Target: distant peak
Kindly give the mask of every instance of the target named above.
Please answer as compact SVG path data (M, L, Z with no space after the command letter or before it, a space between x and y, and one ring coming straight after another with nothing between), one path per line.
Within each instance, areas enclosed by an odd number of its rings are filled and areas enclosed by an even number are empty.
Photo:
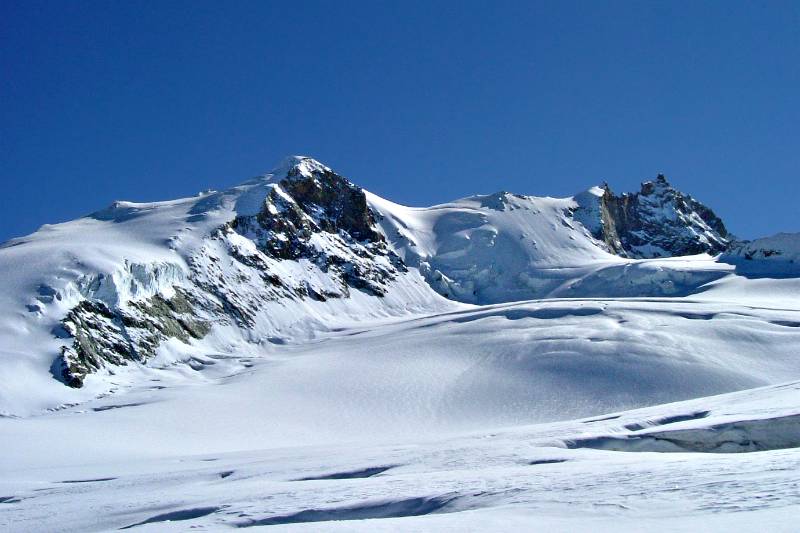
M311 178L315 173L332 172L330 168L310 157L299 155L292 155L283 159L269 174L272 181L279 181L288 178Z

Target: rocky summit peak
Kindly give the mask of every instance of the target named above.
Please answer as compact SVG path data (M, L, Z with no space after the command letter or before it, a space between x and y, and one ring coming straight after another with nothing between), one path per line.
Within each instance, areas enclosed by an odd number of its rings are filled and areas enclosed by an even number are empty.
M658 174L656 179L642 182L640 192L616 195L605 182L601 188L591 189L595 194L575 196L581 208L576 214L594 236L604 242L610 251L619 255L638 258L690 255L702 253L717 253L725 249L730 239L724 224L709 208L673 187L663 174ZM591 197L597 197L597 205L589 201Z
M658 191L674 190L674 189L667 179L664 174L659 173L655 179L642 182L641 187L641 195L650 195Z

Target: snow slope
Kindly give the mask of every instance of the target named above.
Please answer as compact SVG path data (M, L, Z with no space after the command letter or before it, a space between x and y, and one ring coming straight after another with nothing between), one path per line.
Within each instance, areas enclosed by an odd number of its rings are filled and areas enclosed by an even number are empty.
M472 303L493 303L526 299L547 295L565 282L602 265L623 263L622 259L605 251L584 226L572 220L570 211L578 206L572 198L561 199L528 197L504 193L477 196L430 208L409 208L398 205L369 194L370 203L382 219L380 223L385 233L407 264L417 266L432 286L441 293L455 299Z
M33 448L44 454L51 446L50 432L58 433L64 449L81 449L91 457L144 458L170 450L192 453L367 440L402 440L406 435L429 436L582 417L780 383L800 377L800 310L788 312L746 306L660 300L558 300L507 304L409 319L394 319L385 324L360 322L300 344L272 345L235 355L196 352L192 368L149 365L145 380L126 391L38 417L3 420L3 425L17 434L0 459L6 465L22 464ZM87 443L86 434L106 434L102 440ZM194 375L196 379L184 380L180 373ZM69 429L76 425L84 429L78 434ZM125 383L124 372L113 377ZM147 444L130 436L141 435Z
M246 373L228 375L227 361L209 359L200 383L174 382L168 372L155 372L149 385L44 416L2 421L0 526L10 530L104 531L132 526L143 531L261 527L310 530L463 531L547 527L557 531L640 530L643 526L685 531L702 523L708 528L791 530L800 499L795 473L800 464L800 383L794 382L617 413L613 408L713 392L714 387L747 386L784 378L793 371L790 353L800 334L789 326L771 326L771 312L700 307L714 318L687 317L664 301L609 303L603 313L583 314L579 309L598 309L599 302L571 302L572 316L564 313L564 302L528 303L341 331L315 345L256 359ZM603 336L604 321L623 315L652 328L681 323L701 329L682 337L687 343L709 336L714 322L722 322L719 338L698 344L699 364L682 351L620 356L616 365L600 361L583 370L565 363L579 354L526 354L520 345L536 345L533 337L588 328ZM785 353L763 369L757 360L725 352L724 331L744 322L739 340L727 339L728 345L761 344L782 336ZM562 373L546 397L515 376L538 360L552 363L526 375L542 385ZM690 380L678 391L668 379L683 364ZM697 453L697 449L721 452L763 450L757 453L721 454ZM479 361L464 346L484 354ZM571 421L570 416L596 415Z
M471 197L451 203L427 208L408 208L369 194L370 204L380 216L381 227L389 240L408 264L418 266L421 273L433 288L446 297L468 303L485 304L549 297L589 297L682 296L697 292L704 286L733 272L734 267L705 254L673 258L627 259L610 253L608 246L593 235L603 223L596 196L603 190L595 187L572 198L543 198L504 193ZM697 233L698 242L706 242L706 235ZM675 224L670 213L665 211L664 218Z

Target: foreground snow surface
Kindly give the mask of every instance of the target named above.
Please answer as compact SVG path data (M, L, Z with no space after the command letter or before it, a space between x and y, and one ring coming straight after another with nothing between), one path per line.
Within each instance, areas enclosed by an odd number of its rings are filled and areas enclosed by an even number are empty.
M720 284L694 299L574 299L537 301L470 308L418 317L351 324L304 342L260 346L238 356L198 352L191 365L156 365L145 369L149 380L128 380L124 369L114 376L118 390L103 397L36 416L0 419L0 531L94 531L127 528L143 531L224 530L245 527L319 531L697 530L793 530L800 505L800 357L800 310L754 303Z

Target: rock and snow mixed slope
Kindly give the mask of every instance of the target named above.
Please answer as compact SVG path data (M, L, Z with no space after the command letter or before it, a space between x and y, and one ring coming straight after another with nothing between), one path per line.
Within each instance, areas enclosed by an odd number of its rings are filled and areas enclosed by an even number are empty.
M44 227L33 235L7 242L0 251L1 301L0 344L0 413L22 414L90 398L109 389L109 380L92 378L115 371L122 365L150 362L162 365L188 359L198 352L241 352L240 344L256 345L312 335L315 330L335 327L337 320L406 314L452 308L452 304L429 289L416 270L410 272L375 229L361 189L313 160L293 158L271 173L224 192L213 192L183 200L146 204L120 203L76 221ZM65 391L64 383L85 390Z
M746 243L735 242L712 211L657 177L638 193L617 196L605 185L562 200L498 193L426 208L404 207L370 194L315 160L293 156L270 173L233 188L176 201L141 204L121 202L76 221L50 226L0 247L0 472L0 527L16 530L75 530L257 527L385 530L478 529L538 525L559 529L635 529L643 524L688 527L699 518L720 529L731 524L718 510L752 511L734 523L779 526L800 497L790 478L800 442L800 273L797 269L800 235L782 235ZM750 452L733 458L696 452ZM42 512L57 507L70 517Z
M639 193L625 193L620 196L615 195L606 183L603 187L591 189L576 198L581 206L579 216L598 238L602 239L611 250L621 255L638 258L691 255L708 252L713 253L723 251L732 240L723 223L711 209L671 186L663 175L659 174L655 180L644 182Z

